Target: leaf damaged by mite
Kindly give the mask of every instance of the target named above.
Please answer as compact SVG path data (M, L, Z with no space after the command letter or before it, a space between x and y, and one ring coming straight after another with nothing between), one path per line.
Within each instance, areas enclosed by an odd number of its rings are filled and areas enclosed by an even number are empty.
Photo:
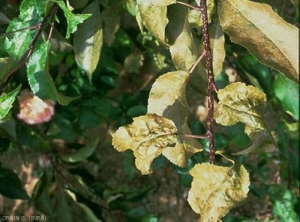
M188 197L188 201L194 211L201 215L199 222L217 222L229 212L233 208L240 205L247 196L249 189L250 182L249 179L249 174L243 166L223 167L205 163L196 165L190 170L190 174L193 176L193 179Z
M131 149L136 159L135 162L136 167L140 170L142 174L148 174L152 172L151 165L155 158L162 154L173 163L179 166L184 167L186 164L186 151L184 143L179 139L177 129L173 121L164 117L153 114L149 114L132 119L133 123L119 128L113 135L113 146L120 152Z

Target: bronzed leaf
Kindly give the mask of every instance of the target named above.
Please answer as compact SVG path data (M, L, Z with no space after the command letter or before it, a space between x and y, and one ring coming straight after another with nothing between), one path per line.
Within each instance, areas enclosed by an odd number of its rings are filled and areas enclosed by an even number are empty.
M289 78L296 82L299 78L299 50L295 50L299 48L299 32L298 28L284 21L269 5L245 0L221 0L218 5L218 10L222 27L224 31L228 33L232 41L237 43L245 47L261 62L285 74Z
M173 71L175 72L170 72L163 75L158 78L153 85L150 92L148 102L148 114L154 114L165 117L172 120L175 124L179 132L179 136L181 140L186 142L187 148L186 146L187 151L192 154L198 151L193 148L202 148L201 144L194 139L190 138L186 138L183 134L192 134L187 124L187 118L189 111L186 96L186 86L189 80L189 74L184 71Z
M166 118L153 114L149 114L139 117L133 118L133 123L129 125L119 128L113 135L113 145L120 153L128 149L134 150L132 151L136 159L135 164L138 169L144 174L148 174L152 172L151 167L152 161L162 153L164 149L172 149L175 151L182 148L179 143L178 145L177 130L175 124L170 120ZM185 158L184 152L178 156L178 160L175 164L182 166L185 164Z
M189 171L193 178L191 189L188 196L188 201L194 211L201 215L199 222L217 222L228 213L228 211L237 206L246 198L249 190L249 174L243 166L237 167L223 167L205 163L196 165Z
M170 51L172 58L174 64L177 70L182 70L188 72L197 60L199 56L199 51L194 41L191 30L188 20L188 9L179 5L172 5L168 7L168 17L169 21L168 25L166 29L166 34L167 42L170 46ZM207 83L207 78L206 71L202 63L199 63L196 68L191 77L192 79L191 84L199 91L204 94L206 93Z
M257 88L252 86L247 86L243 83L237 82L238 83L233 83L224 88L218 91L218 96L219 100L214 116L216 122L222 125L226 126L230 126L235 124L239 122L242 122L246 124L245 132L248 134L262 130L265 128L262 119L261 115L259 112L259 108L265 103L266 99L266 95L261 91Z
M138 11L138 15L141 18L137 17L138 22L143 24L139 24L141 29L143 25L144 26L146 27L150 33L163 43L167 43L165 41L165 29L168 23L167 14L167 7L165 6L161 6L161 7L150 5L147 1L143 0L137 0Z

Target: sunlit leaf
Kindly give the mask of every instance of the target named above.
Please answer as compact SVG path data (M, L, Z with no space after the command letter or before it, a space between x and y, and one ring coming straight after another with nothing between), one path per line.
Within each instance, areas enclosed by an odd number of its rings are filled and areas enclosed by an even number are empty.
M249 137L251 138L251 142L252 144L246 149L233 154L234 155L243 155L248 154L253 152L258 153L267 152L271 152L276 150L276 146L274 145L275 143L270 133L266 130L261 130L263 131L254 132L250 133Z
M74 33L77 29L78 24L82 23L85 20L91 16L91 14L81 14L77 15L72 13L66 6L64 2L60 0L52 0L50 1L56 2L63 11L65 16L67 20L67 29L66 36L67 40L69 38L71 33Z
M243 83L237 82L238 83L233 83L224 88L219 90L218 93L219 102L214 115L216 122L222 125L229 126L233 125L239 122L242 122L246 124L245 132L248 134L262 130L265 128L259 109L266 101L266 96L263 92L256 88L252 86L247 86Z
M160 7L151 5L144 0L137 0L138 10L143 25L147 28L149 32L159 40L164 43L165 43L165 29L168 23L167 12L167 7L165 6Z
M79 25L77 30L74 35L74 46L75 58L78 65L85 71L91 83L92 79L92 75L98 64L99 59L103 41L103 37L102 24L100 13L99 2L95 0L86 7L83 12L92 14L92 16Z
M21 181L17 175L11 170L10 169L2 168L0 165L0 194L6 197L14 199L30 200L30 198L27 193L24 189Z
M184 71L173 71L165 74L157 78L151 89L149 96L148 103L148 109L147 113L154 114L165 117L172 120L175 124L180 134L179 137L189 145L191 149L190 152L194 154L193 148L196 147L203 148L195 139L189 138L185 138L182 134L192 134L187 124L187 117L189 111L186 96L186 86L188 82L189 78L189 74Z
M11 108L13 103L21 88L21 85L18 86L18 87L9 93L6 94L2 94L0 97L0 120L4 118L7 114Z
M245 47L261 62L285 74L289 78L294 81L299 80L299 50L294 50L299 48L299 32L298 28L284 21L269 5L245 0L221 0L218 5L218 10L222 27L224 31L228 33L232 41L237 43Z
M98 146L99 142L99 139L96 139L96 140L82 148L73 153L69 154L64 154L60 155L60 157L63 161L71 163L81 162L84 161L93 154Z
M166 37L170 46L170 51L172 58L174 64L177 70L182 70L188 72L197 60L199 56L199 51L194 41L191 30L188 20L188 9L179 5L172 5L168 7L168 17L169 21L168 25L166 29ZM196 68L191 78L196 77L191 82L199 91L205 94L207 86L207 75L202 63L199 63ZM197 79L197 81L194 80Z
M58 101L61 105L66 105L79 97L70 97L62 95L58 92L51 76L47 67L47 59L50 46L49 42L45 42L40 45L33 53L28 62L27 67L27 72L29 83L34 94L43 99L49 99L54 101Z
M162 154L164 149L173 149L175 153L179 153L176 151L183 148L178 143L178 139L176 134L177 130L175 124L170 120L166 118L153 114L148 114L140 117L133 118L133 123L129 125L119 128L113 135L113 144L115 148L120 152L130 149L133 150L133 153L136 159L135 162L136 167L144 174L148 174L152 172L151 164L155 158ZM182 166L185 165L185 156L183 151L181 155L177 156L177 160L175 164Z
M228 213L228 211L237 206L246 198L249 190L249 174L243 166L237 167L223 167L204 163L195 165L195 167L191 169L190 173L193 177L191 188L189 192L188 201L194 211L200 215L200 222L217 222Z
M276 97L280 100L282 107L284 111L290 114L297 120L299 120L299 85L291 81L281 74L279 72L275 77L275 82L274 80L273 86Z

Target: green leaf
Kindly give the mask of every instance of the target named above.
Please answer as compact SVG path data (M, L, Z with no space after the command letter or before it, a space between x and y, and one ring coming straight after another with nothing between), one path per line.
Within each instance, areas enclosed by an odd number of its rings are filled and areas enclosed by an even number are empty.
M188 201L194 211L201 215L199 222L215 222L220 221L220 218L224 217L231 209L241 204L241 203L247 196L249 189L250 182L249 179L249 174L243 166L237 167L223 167L205 163L201 164L197 164L191 169L190 173L193 177L191 188L188 197Z
M277 98L280 100L283 110L291 115L297 120L299 120L299 86L295 83L288 79L284 76L279 73L275 76L275 80L273 84L274 92Z
M295 194L290 190L288 190L285 186L277 184L271 186L268 191L273 208L273 212L274 216L278 217L280 221L285 221L290 222L297 221L297 214L294 209L294 206L297 202L297 198Z
M68 195L73 199L74 203L80 207L82 209L86 216L89 222L100 222L103 220L99 220L95 214L90 207L85 204L86 201L80 201L78 200L83 198L78 198L78 194L68 189L69 190L65 190ZM99 213L99 208L98 211Z
M91 16L93 15L89 14L82 14L76 15L71 12L66 6L64 2L60 0L52 0L50 1L56 2L63 11L66 19L67 21L67 29L66 36L67 40L69 38L71 33L74 33L77 29L78 24L82 23L83 21L87 19Z
M14 119L10 119L5 121L0 121L0 137L3 138L10 138L11 140L15 140L17 139L16 128L16 123Z
M63 161L71 163L81 162L84 161L93 154L98 146L99 142L99 139L96 139L96 140L82 148L75 152L70 154L64 154L60 155L60 157Z
M14 199L30 200L30 198L27 193L23 188L22 183L18 176L11 170L10 169L2 168L0 165L0 194L4 196L9 198Z
M58 92L51 76L47 67L47 59L50 46L49 42L44 42L34 51L28 62L27 67L27 74L29 83L31 88L35 95L43 99L47 99L57 101L63 105L67 105L72 101L80 97L70 97L62 95Z
M232 41L241 45L248 49L259 61L285 74L289 78L294 81L299 80L299 50L294 50L299 48L299 32L298 28L284 21L269 5L245 0L221 0L218 5L218 10L221 23L223 30L228 33Z
M141 0L137 0L138 14L136 19L140 19L138 17L139 15L142 22L140 25L141 30L143 31L142 25L143 26L145 26L150 33L163 43L167 43L165 41L165 29L168 23L167 12L167 7L165 6L160 7L151 5L147 1Z
M151 89L149 96L148 103L148 114L154 114L165 117L172 120L175 124L179 132L179 137L181 141L185 141L187 146L187 151L193 153L195 152L194 148L196 147L203 148L198 141L192 138L187 138L182 135L185 134L192 134L187 124L187 118L189 111L186 96L186 86L189 79L189 74L184 71L173 71L160 76L161 77L157 78Z
M0 58L0 71L1 69L0 76L0 85L5 81L8 75L14 68L15 66L16 68L17 62L15 60L10 57L5 57L7 58Z
M50 217L52 222L53 221L60 221L69 222L73 222L71 209L63 195L62 197L57 200L56 201L52 215Z
M16 97L21 89L21 85L22 87L21 83L18 87L9 93L7 94L2 94L0 97L0 120L4 118L7 114L11 108L14 101L15 101Z
M233 83L222 89L218 91L218 95L219 101L214 114L214 117L217 123L226 126L230 126L235 124L239 122L242 122L246 124L245 132L249 135L252 132L256 132L264 129L265 127L262 118L260 114L259 109L266 101L266 96L263 92L256 88L252 86L247 86L243 83L237 82L238 83Z
M188 72L197 60L199 56L199 51L195 43L188 20L188 9L179 5L172 5L168 7L168 17L169 21L168 25L166 29L166 37L170 46L170 51L172 58L174 64L177 70L182 70ZM191 83L199 91L204 94L206 93L207 83L207 77L205 69L201 62L199 63L195 69L191 77L192 78Z
M88 0L68 0L68 1L70 5L71 6L76 9L80 9L86 6L86 4L90 1Z
M81 24L79 25L77 30L74 35L74 46L75 58L78 65L85 71L91 83L92 81L92 75L98 64L98 63L103 42L103 34L101 17L100 13L99 2L95 0L91 3L84 9L83 13L88 13L93 15L87 19Z
M163 150L172 150L174 154L178 154L176 164L181 166L185 164L185 160L184 149L179 143L176 135L177 131L175 124L170 120L166 118L152 114L148 114L140 117L133 118L133 123L129 125L119 128L113 135L113 145L120 153L128 149L134 150L132 151L136 159L135 163L136 167L140 170L142 174L147 174L152 173L151 164L156 157L163 153Z
M33 198L35 206L38 210L47 215L52 215L53 210L52 203L50 197L49 191L49 187L51 183L52 177L52 172L49 170L45 170L39 180L36 184L34 188L33 194Z

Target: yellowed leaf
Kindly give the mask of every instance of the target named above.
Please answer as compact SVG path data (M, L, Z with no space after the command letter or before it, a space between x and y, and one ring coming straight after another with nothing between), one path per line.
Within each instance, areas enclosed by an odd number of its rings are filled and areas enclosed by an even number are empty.
M148 174L152 172L151 165L154 159L161 154L165 155L166 157L170 157L170 161L179 166L185 166L186 162L186 157L185 153L184 146L180 141L177 136L177 129L174 123L170 120L161 116L153 114L149 114L134 118L132 124L119 128L113 135L113 144L116 149L121 152L131 148L136 159L135 163L136 167L140 170L142 174Z
M190 173L193 177L191 188L188 197L188 201L194 211L200 215L200 222L217 222L229 212L233 208L241 204L241 203L247 196L249 189L250 182L249 181L249 174L243 166L237 167L223 167L204 163L195 165L191 170Z

